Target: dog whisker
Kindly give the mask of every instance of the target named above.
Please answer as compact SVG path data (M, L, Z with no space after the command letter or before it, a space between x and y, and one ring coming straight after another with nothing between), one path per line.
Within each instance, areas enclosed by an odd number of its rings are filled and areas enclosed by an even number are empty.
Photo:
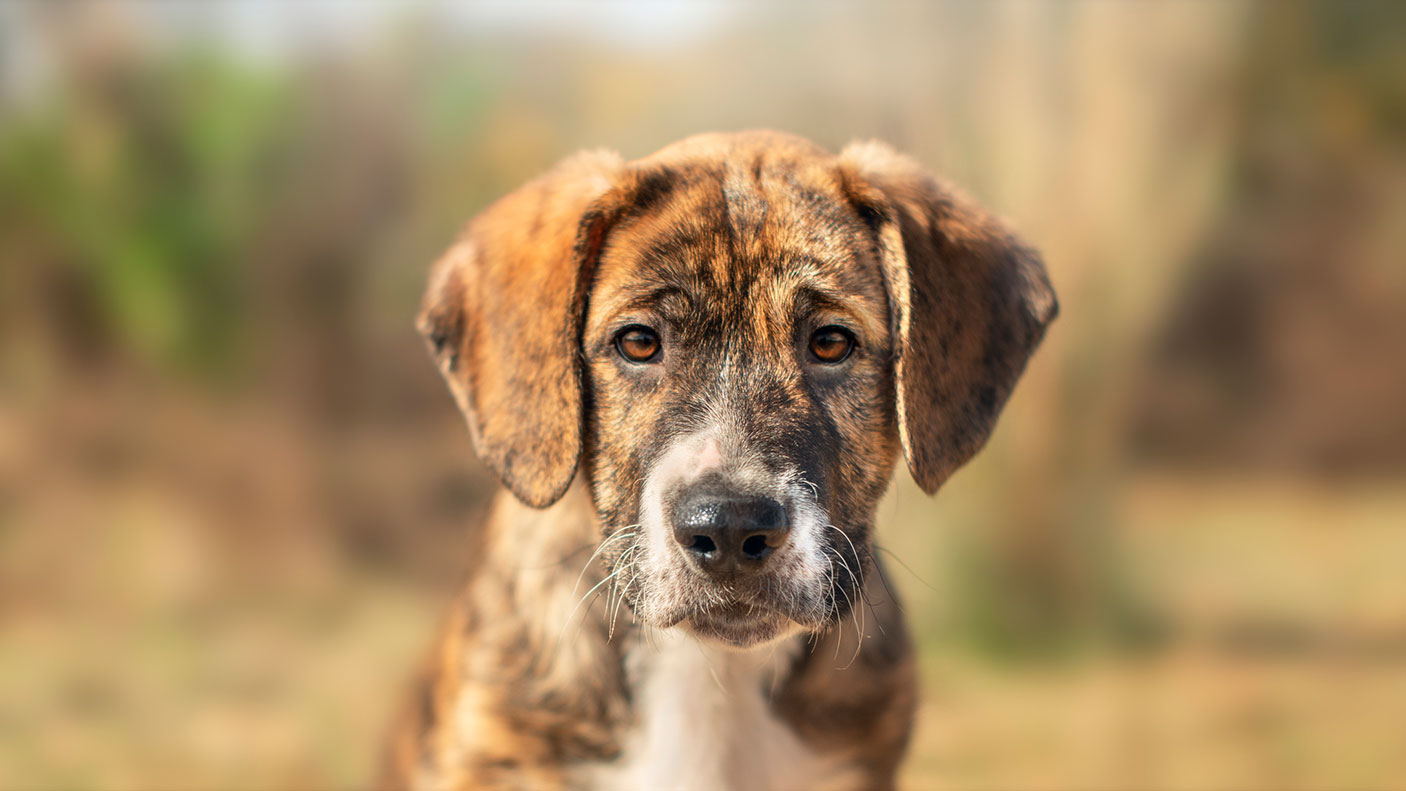
M910 573L918 582L934 592L942 592L937 588L925 580L919 575L894 552L886 548L875 543L874 548L885 553L892 558L902 567Z
M585 593L573 608L566 618L561 630L557 637L558 650L568 630L574 620L577 613L585 602L586 598L616 577L619 572L617 571L606 576Z
M826 554L826 558L829 565L831 576L832 603L835 613L838 614L839 608L839 601L833 599L833 592L837 591L849 601L849 598L843 587L837 584L838 569L833 559L830 554ZM835 634L836 634L835 654L831 661L838 661L839 648L841 641L839 628L837 625Z
M863 607L852 606L852 610L851 614L856 633L856 646L853 655L847 664L839 670L845 670L852 666L860 655L865 637L864 628L865 619L863 613Z
M610 617L610 624L607 637L607 642L612 642L620 609L629 591L635 580L635 575L632 574L630 579L625 587L617 596L615 606Z
M846 539L857 562L862 565L862 557L858 551L849 535L833 524L825 524L826 528L834 530ZM863 578L861 573L857 580L862 591L863 585Z
M638 557L632 553L638 545L633 545L627 552L631 553L629 564L622 567L621 571L630 571L630 578L624 589L619 592L616 598L615 605L610 616L610 623L606 642L612 641L619 610L637 576ZM618 584L614 587L618 588Z
M902 613L907 614L899 598L894 593L883 567L877 561L874 565L878 571L880 580L884 586L890 602ZM938 589L928 584L919 577L892 552L876 543L875 548L888 554L908 570L921 583L930 589L936 592Z
M639 524L624 527L617 531L600 543L584 565L572 590L572 596L574 597L583 579L591 564L599 557L606 547L621 538L633 536L638 534Z

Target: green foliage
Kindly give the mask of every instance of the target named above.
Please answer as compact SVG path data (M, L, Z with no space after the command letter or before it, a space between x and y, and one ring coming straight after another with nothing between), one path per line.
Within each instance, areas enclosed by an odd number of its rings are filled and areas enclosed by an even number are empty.
M211 375L235 362L249 258L256 250L253 233L270 204L260 176L289 142L289 92L284 82L208 56L186 56L173 63L135 65L111 74L84 74L44 109L6 125L0 132L0 201L6 236L26 239L25 251L38 251L39 260L18 260L18 266L59 268L82 283L100 315L95 318L119 345L163 369Z

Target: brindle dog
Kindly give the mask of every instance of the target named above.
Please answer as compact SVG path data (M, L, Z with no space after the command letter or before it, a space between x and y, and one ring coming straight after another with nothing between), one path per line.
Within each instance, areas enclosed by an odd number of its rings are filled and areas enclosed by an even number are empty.
M978 450L1058 307L1039 256L983 210L882 143L854 143L837 156L792 135L750 132L695 136L633 163L605 151L579 154L484 210L434 268L419 325L468 423L476 450L503 480L471 579L453 608L388 763L387 786L427 788L890 788L911 730L915 674L909 637L871 549L874 512L901 451L914 478L930 494Z

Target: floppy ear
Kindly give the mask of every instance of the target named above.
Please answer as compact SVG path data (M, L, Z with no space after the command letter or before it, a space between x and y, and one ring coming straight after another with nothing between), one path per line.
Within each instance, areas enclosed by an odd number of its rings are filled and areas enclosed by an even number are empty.
M580 343L586 292L606 228L615 213L600 201L610 191L624 164L617 153L588 151L565 160L550 171L493 204L470 222L456 243L434 265L417 324L468 423L477 452L521 502L537 507L549 506L564 494L575 475L581 449L582 413Z
M839 155L841 182L875 232L890 299L895 341L895 381L899 430L911 474L929 495L984 445L999 413L1029 358L1058 312L1056 299L1040 257L992 216L922 170L919 165L879 142L853 143Z

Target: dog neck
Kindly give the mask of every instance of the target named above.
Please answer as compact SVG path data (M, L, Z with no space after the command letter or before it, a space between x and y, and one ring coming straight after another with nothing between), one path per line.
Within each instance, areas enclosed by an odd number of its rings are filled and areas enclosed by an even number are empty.
M635 717L618 759L597 768L592 784L601 788L748 789L854 787L855 782L837 761L826 760L802 743L791 727L776 716L772 704L801 652L808 649L805 635L794 635L768 646L742 651L705 643L677 629L662 631L643 628L636 630L624 660Z

